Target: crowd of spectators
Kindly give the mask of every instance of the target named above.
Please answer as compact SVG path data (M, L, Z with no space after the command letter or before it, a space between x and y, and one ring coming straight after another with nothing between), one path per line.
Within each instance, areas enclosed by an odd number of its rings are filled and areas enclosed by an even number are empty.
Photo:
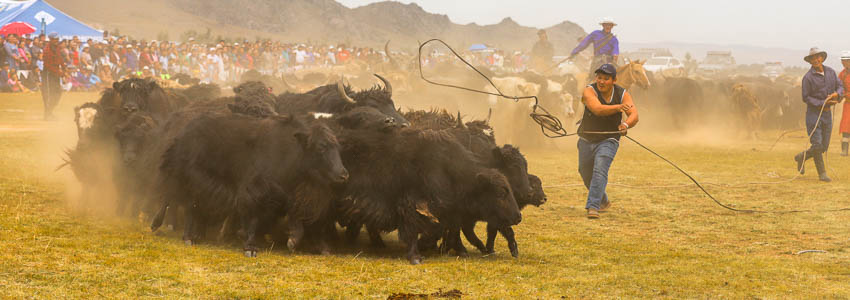
M383 53L370 48L349 47L345 45L324 45L286 44L272 41L199 43L191 39L186 43L129 40L125 37L111 37L100 41L90 40L82 41L77 37L60 41L60 51L67 70L62 79L63 90L87 91L109 86L115 81L130 77L157 77L168 79L179 73L187 74L204 82L221 83L238 82L242 73L252 69L270 75L308 68L329 67L359 60L370 66L385 60ZM0 52L0 61L3 67L0 73L0 92L20 92L35 91L39 89L40 73L44 70L43 59L43 49L47 40L45 36L24 37L12 34L0 38L5 50Z
M359 61L369 67L388 60L383 52L370 48L342 45L314 45L283 43L273 41L200 43L190 39L182 43L166 41L143 41L131 40L125 37L110 37L97 41L90 39L83 41L76 37L59 41L59 48L66 70L62 77L61 84L64 90L83 91L98 90L124 78L133 77L157 77L169 79L176 74L181 73L212 83L237 83L242 73L254 69L263 74L276 75L301 69L329 67ZM43 51L48 39L43 35L23 37L13 34L0 38L4 49L0 53L0 92L27 92L40 90L41 73L44 69ZM492 68L519 71L524 70L529 60L528 55L518 51L507 55L500 50L489 52L467 52L463 55L475 64ZM424 60L426 66L441 61L457 62L454 58L444 54L434 53Z

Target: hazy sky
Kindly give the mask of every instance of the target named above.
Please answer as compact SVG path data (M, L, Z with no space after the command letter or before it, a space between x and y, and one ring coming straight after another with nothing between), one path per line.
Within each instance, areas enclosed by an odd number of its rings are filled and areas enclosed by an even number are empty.
M850 49L850 2L834 0L802 1L776 0L769 1L731 0L702 0L698 1L680 0L600 1L544 0L506 1L500 0L400 0L404 3L415 2L429 12L447 15L453 22L463 24L474 22L481 25L496 23L509 16L521 25L537 27L548 27L567 19L578 24L588 31L596 29L598 21L602 16L610 16L620 25L614 30L624 45L630 42L665 42L669 41L717 44L738 44L795 49L806 52L812 45L827 49ZM375 0L336 0L347 6L355 7L379 1Z

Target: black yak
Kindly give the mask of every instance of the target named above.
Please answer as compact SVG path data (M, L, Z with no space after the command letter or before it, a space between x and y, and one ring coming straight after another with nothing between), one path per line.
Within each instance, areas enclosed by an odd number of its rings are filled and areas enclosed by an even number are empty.
M89 200L94 189L111 183L111 173L113 166L113 159L116 155L116 143L112 133L113 128L108 115L100 104L88 102L74 108L78 140L76 146L72 149L66 150L67 160L58 169L68 165L82 186L82 199L84 203Z
M355 107L366 106L374 108L390 117L403 126L409 125L408 121L397 111L392 96L392 86L388 81L379 75L375 74L384 84L384 88L376 87L366 90L355 92L341 83L331 84L319 87L302 94L290 93L284 93L277 96L277 112L306 113L324 113L339 114L350 110Z
M247 256L257 256L255 241L257 232L262 233L267 224L291 210L298 210L295 199L296 189L302 182L317 181L343 182L348 179L348 172L340 160L338 144L334 135L327 126L319 122L313 122L310 126L288 114L261 119L238 114L219 117L201 117L191 122L165 153L160 168L162 173L161 184L165 201L151 226L154 231L161 225L167 207L172 203L182 203L186 209L184 239L189 245L202 237L208 222L220 221L235 214L246 234L244 249ZM294 245L298 241L291 238L301 236L300 216L290 216L294 221L290 223L290 243Z
M339 212L346 223L365 224L371 233L386 232L398 229L399 239L408 245L407 258L413 264L422 263L417 244L420 235L432 232L443 226L450 228L460 228L462 219L469 217L480 218L501 226L517 224L522 218L506 178L497 170L486 168L448 133L443 131L403 129L386 133L377 133L373 131L349 131L341 135L342 152L343 160L353 176L337 199Z
M539 206L541 203L533 199L537 191L532 188L526 160L519 150L511 145L497 146L492 128L484 121L479 120L463 123L460 113L455 117L444 111L412 111L404 114L414 120L413 127L418 128L444 129L453 135L457 141L476 156L487 167L497 169L508 179L517 202L522 209L529 203ZM469 242L483 253L490 253L474 232L474 227L477 220L473 218L468 218L463 221L462 231ZM466 251L458 237L453 236L444 241L444 245L453 249L460 255L465 255ZM432 235L421 241L423 249L433 248L440 234ZM496 225L488 224L488 231L500 230L507 238L508 231L513 232L509 226L503 229L495 227ZM509 241L513 240L513 245L517 244L511 235ZM517 253L514 246L512 253Z
M494 244L497 233L501 233L506 238L510 252L513 257L518 257L519 253L513 229L509 226L501 228L488 224L487 229L487 239L486 248L481 248L481 242L474 234L471 228L464 228L464 233L468 241L477 247L485 254L490 254L494 253ZM520 209L522 209L528 205L540 206L546 202L547 198L542 186L541 180L536 176L532 174L529 174L529 181L534 192L532 196L526 201L517 200Z

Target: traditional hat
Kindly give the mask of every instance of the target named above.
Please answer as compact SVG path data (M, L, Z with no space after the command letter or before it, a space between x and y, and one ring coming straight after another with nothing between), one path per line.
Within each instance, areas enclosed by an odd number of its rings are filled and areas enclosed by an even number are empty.
M841 58L841 60L850 60L850 50L844 50L846 51L842 51Z
M600 20L599 24L601 25L608 24L617 25L617 23L615 23L611 17L604 17Z
M824 58L824 61L827 57L827 52L819 49L818 47L812 47L810 50L808 55L804 57L804 61L809 62L810 62L810 59L814 57L816 55L820 55L822 54Z

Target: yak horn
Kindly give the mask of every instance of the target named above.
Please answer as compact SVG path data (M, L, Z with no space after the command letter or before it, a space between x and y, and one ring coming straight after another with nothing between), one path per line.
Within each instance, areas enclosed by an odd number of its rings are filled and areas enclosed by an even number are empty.
M393 58L388 48L388 46L390 42L390 40L388 40L385 44L384 48L385 52L390 64L393 68L398 69L399 67L396 62Z
M456 128L463 129L467 128L466 127L463 122L462 119L460 111L458 111L457 114L457 121Z
M341 79L337 82L337 88L340 95L346 102L353 103L351 104L356 103L351 97L347 95L345 91L343 82L341 77Z
M492 108L489 108L488 110L488 114L486 120L485 119L485 124L488 124L488 126L491 119L492 113Z
M383 77L377 74L373 74L384 83L386 92L392 97L392 87L388 80L387 80Z

